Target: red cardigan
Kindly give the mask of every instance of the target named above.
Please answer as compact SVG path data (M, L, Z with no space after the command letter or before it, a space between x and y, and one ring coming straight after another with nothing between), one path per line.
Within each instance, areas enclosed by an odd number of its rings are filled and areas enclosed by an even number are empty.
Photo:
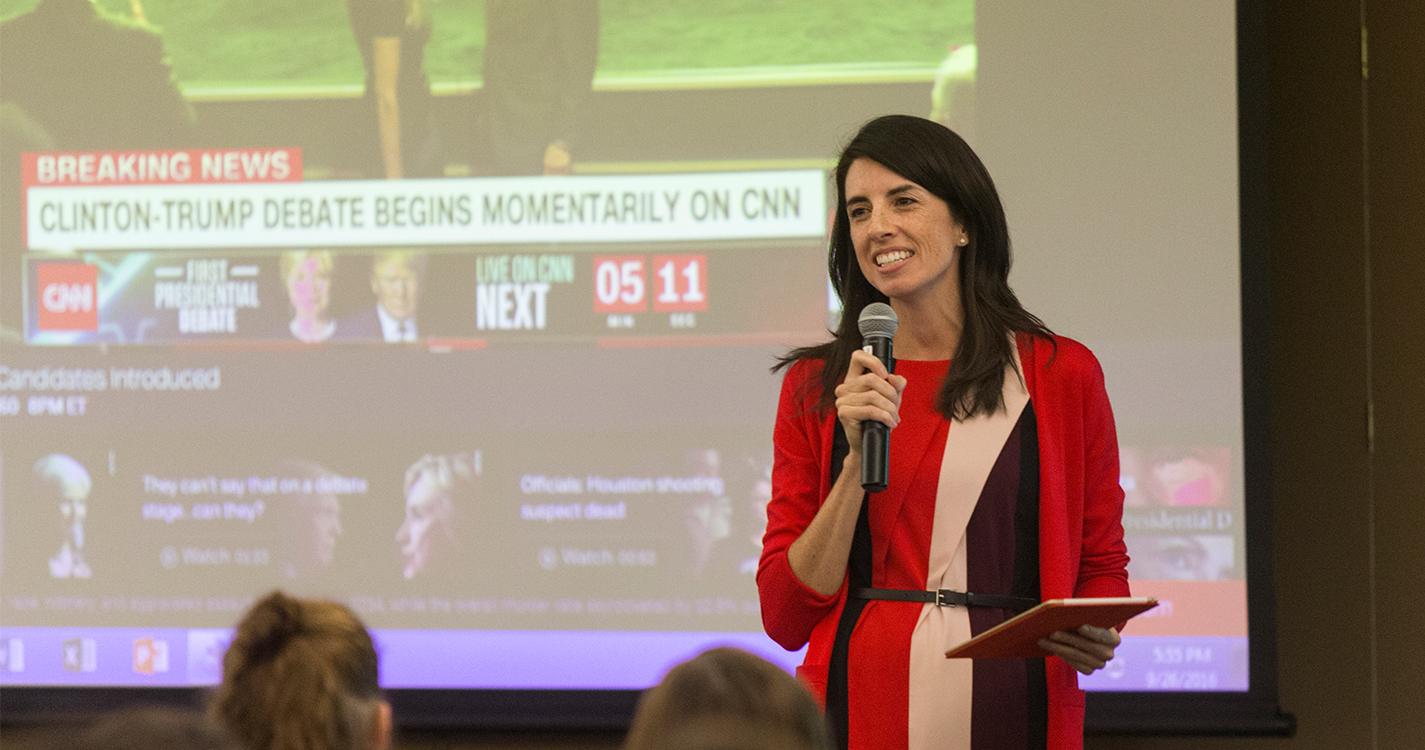
M1036 417L1040 465L1039 557L1042 598L1128 596L1127 557L1121 522L1123 493L1120 487L1117 439L1100 365L1088 349L1074 340L1056 336L1054 343L1022 334L1018 341L1022 367ZM791 570L786 552L811 521L830 490L830 462L836 412L818 410L821 361L807 360L794 364L784 379L774 436L773 498L768 507L768 526L757 576L764 628L777 643L792 651L810 643L799 675L824 701L826 673L838 619L845 600L846 584L833 596L823 596L803 584ZM1050 750L1082 748L1084 695L1077 687L1076 672L1059 658L1046 659Z

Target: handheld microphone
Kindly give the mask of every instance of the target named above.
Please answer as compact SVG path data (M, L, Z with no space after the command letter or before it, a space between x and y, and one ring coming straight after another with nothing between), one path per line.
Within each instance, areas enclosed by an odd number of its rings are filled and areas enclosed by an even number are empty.
M877 302L866 305L858 317L858 326L863 339L862 349L881 360L886 366L888 371L893 373L895 363L892 353L892 340L898 326L898 320L895 312L889 305ZM880 492L886 489L888 481L889 428L879 421L867 420L862 423L862 486L866 492Z

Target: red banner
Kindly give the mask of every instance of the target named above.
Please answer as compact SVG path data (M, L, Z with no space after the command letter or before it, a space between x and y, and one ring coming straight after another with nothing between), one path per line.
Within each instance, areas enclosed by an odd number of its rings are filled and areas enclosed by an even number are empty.
M125 185L279 182L302 181L302 154L300 148L264 148L260 149L225 149L144 151L24 153L22 163L23 186Z
M1246 582L1239 580L1213 581L1130 580L1131 595L1154 597L1159 600L1159 607L1135 618L1129 624L1125 632L1136 636L1161 635L1186 636L1247 636L1247 605Z

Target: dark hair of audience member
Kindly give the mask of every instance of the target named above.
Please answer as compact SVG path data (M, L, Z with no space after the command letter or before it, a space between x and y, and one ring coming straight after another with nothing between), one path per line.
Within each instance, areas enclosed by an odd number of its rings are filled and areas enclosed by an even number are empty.
M642 696L623 750L828 750L833 747L828 727L815 700L795 678L771 663L749 653L733 648L714 648L670 670L661 683Z
M62 747L68 750L239 750L240 746L232 737L198 711L169 708L137 708L118 711L102 716L90 727L79 735L77 742L54 743L55 750Z
M278 591L257 602L242 619L223 660L223 680L214 698L212 713L249 750L382 750L390 743L390 706L384 701L378 683L378 659L370 636L360 620L345 606L329 601L296 599Z

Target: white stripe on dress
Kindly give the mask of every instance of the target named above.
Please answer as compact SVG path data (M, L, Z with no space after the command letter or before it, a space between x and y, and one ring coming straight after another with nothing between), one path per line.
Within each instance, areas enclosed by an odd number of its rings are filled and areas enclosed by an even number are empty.
M1007 368L1003 390L1005 409L990 416L981 415L964 422L953 420L948 431L938 483L926 588L965 591L967 580L966 527L989 475L1030 397L1016 369ZM941 607L925 604L913 633L910 650L909 719L908 747L912 750L971 750L971 728L973 672L971 659L946 659L943 653L971 637L968 613L965 607Z

